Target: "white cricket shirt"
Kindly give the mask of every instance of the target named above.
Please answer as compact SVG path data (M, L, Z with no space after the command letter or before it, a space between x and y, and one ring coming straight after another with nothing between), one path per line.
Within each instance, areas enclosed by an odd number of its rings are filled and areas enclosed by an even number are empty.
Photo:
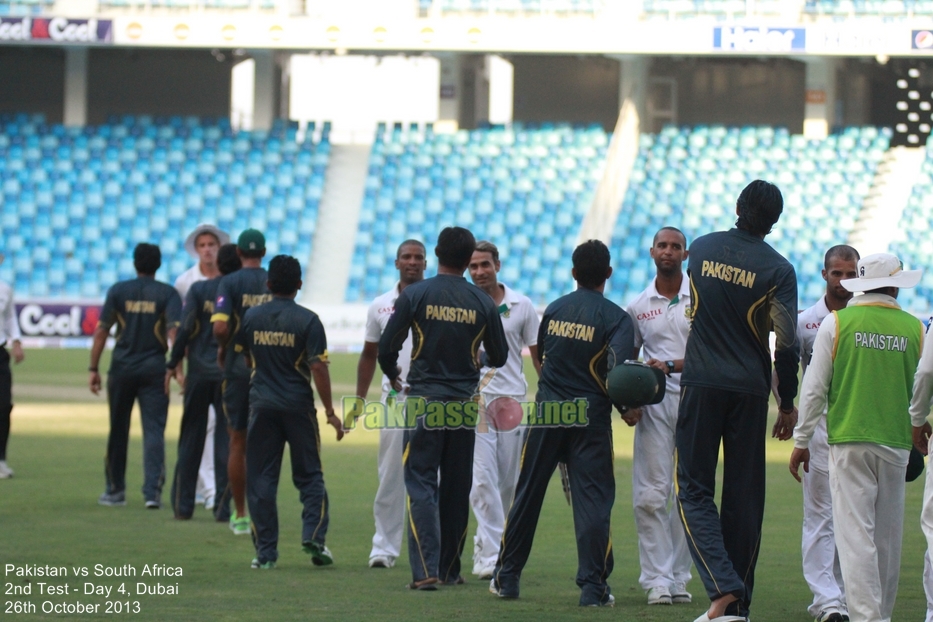
M673 299L660 295L656 288L656 280L652 279L650 285L631 302L626 309L633 321L635 338L635 349L643 349L643 359L647 360L652 358L664 361L684 358L687 339L690 328L687 316L691 308L691 299L688 278L684 274L680 290ZM666 393L680 392L680 373L673 373L667 378Z

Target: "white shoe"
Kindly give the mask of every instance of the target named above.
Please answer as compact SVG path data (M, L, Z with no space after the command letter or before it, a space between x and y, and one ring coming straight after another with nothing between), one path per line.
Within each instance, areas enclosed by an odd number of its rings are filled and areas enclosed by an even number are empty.
M370 558L369 561L369 568L390 568L394 567L395 563L395 558L390 556L384 556L378 555Z
M681 583L676 583L672 586L671 593L671 599L673 604L687 604L692 603L692 594L686 590L685 584Z
M0 463L0 479L4 479L13 478L14 472L8 465L4 459Z
M599 603L587 605L587 606L592 607L614 607L615 599L613 595L609 594L605 601Z
M205 502L205 497L204 495L200 493L196 493L195 498L195 504L199 504L203 505Z
M831 611L821 611L817 617L815 622L848 622L849 618L848 614L833 610Z
M474 567L473 574L477 576L479 580L488 580L493 578L495 569L495 564L490 566L482 567Z
M657 586L648 590L647 595L647 605L672 605L672 597L668 588L661 586Z
M215 507L215 495L211 495L206 497L204 503L204 509L210 511Z
M694 622L749 622L749 619L745 617L730 615L726 615L714 618L709 618L708 611L703 613L700 617L696 618Z

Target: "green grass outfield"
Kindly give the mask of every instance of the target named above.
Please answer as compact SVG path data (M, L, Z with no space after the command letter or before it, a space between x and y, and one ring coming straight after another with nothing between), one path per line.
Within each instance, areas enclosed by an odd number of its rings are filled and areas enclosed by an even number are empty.
M140 422L133 423L128 473L128 506L108 509L95 503L103 488L103 461L108 414L103 398L95 398L86 391L86 351L29 351L25 363L13 369L16 399L8 457L16 478L0 481L0 569L4 570L2 612L15 611L14 602L36 607L36 614L9 618L40 618L43 604L81 603L100 604L98 615L54 615L62 620L104 616L105 601L140 603L135 619L302 620L575 620L692 621L709 604L697 577L688 585L696 604L648 608L638 584L637 544L631 502L631 429L617 421L615 429L617 499L613 515L614 572L609 580L617 600L614 610L582 610L576 606L579 594L575 583L576 555L571 514L555 477L545 504L518 601L501 601L488 593L487 584L468 576L468 584L431 593L409 592L403 588L410 576L405 555L392 570L370 570L366 565L373 530L372 502L376 488L377 433L358 429L338 445L330 428L324 428L323 461L331 508L328 544L337 559L334 567L314 568L300 549L300 506L285 463L279 500L281 530L279 566L273 571L250 570L253 551L249 537L236 537L201 508L189 522L174 522L170 510L145 511L141 494ZM786 470L791 445L768 440L768 501L751 618L757 622L805 622L810 595L802 576L800 555L801 489ZM926 609L921 580L925 545L919 524L922 482L908 483L902 572L894 620L922 620ZM331 370L337 396L353 392L356 355L334 355ZM69 576L18 578L6 572L7 564L65 566ZM167 430L167 468L173 471L181 400L174 395ZM138 582L177 587L177 595L116 595L121 584L133 592ZM112 568L134 566L138 576L126 578L93 577L96 564ZM147 563L182 568L181 577L145 577L140 574ZM84 594L85 583L114 588L110 598ZM70 587L68 596L40 594L40 583ZM469 537L463 558L465 571L471 570ZM90 577L75 577L73 567L88 567ZM11 594L30 586L31 595Z

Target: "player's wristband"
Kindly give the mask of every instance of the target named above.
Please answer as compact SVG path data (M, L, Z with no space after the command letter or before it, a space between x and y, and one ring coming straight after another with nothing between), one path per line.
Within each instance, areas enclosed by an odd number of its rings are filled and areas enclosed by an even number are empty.
M99 371L98 367L89 367L88 370L89 372L96 373Z

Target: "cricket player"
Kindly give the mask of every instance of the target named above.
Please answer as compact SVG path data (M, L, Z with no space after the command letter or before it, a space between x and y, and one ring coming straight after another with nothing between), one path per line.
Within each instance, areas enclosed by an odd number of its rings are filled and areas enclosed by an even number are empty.
M201 223L187 236L184 246L189 255L198 260L196 264L178 276L174 284L183 302L191 286L196 282L219 277L218 256L220 247L230 242L230 235L210 223ZM196 497L202 499L206 509L210 510L214 507L218 489L222 491L226 485L226 457L229 440L224 426L216 427L216 413L212 404L208 409L206 436L211 441L204 443L198 474ZM222 446L221 455L215 458L215 446ZM223 520L229 518L224 515Z
M8 466L6 459L6 453L10 430L11 414L13 406L12 401L12 375L10 369L11 353L14 364L20 364L25 358L21 342L21 336L18 322L16 318L12 287L5 283L0 283L0 479L10 479L14 474L13 470ZM5 257L0 253L0 265ZM10 353L6 348L7 344L11 349Z
M278 558L278 516L276 499L285 443L289 445L293 481L300 494L302 505L302 547L316 566L332 565L334 558L324 543L328 525L328 500L320 461L320 439L313 393L310 383L313 378L329 424L336 429L338 442L343 436L343 426L333 409L327 359L326 335L322 323L315 313L296 304L295 297L302 284L300 263L294 257L278 255L269 263L268 288L273 298L265 304L246 309L240 329L234 337L233 348L246 359L253 371L250 382L250 413L247 437L247 493L256 549L252 568L273 569Z
M923 345L922 354L914 379L910 409L913 445L924 455L929 455L929 441L933 428L927 420L933 401L933 340L930 335L928 325ZM927 466L921 516L921 527L926 538L928 547L924 557L923 584L927 602L925 622L933 622L933 565L930 552L933 547L933 474L933 470Z
M502 598L518 598L520 578L530 552L544 497L551 477L560 460L568 466L578 556L576 582L581 591L579 605L584 606L613 606L614 599L607 581L614 565L610 532L610 518L615 496L611 423L612 403L607 392L606 377L609 370L629 357L635 348L632 321L626 312L603 296L606 280L611 276L610 254L604 243L590 239L576 248L573 254L573 276L578 286L577 290L549 304L541 321L537 341L541 372L536 399L540 415L551 404L572 406L578 417L573 425L547 426L531 425L527 430L516 493L508 515L490 591ZM577 404L585 404L583 414Z
M476 430L473 465L473 481L470 500L477 524L473 553L473 574L480 579L489 580L493 575L506 515L515 492L524 429L520 427L510 430L497 430L480 420ZM528 346L535 369L540 374L540 364L537 354L538 317L531 300L498 281L498 273L501 268L498 248L489 241L479 241L473 254L469 266L469 274L474 284L489 295L497 307L509 347L507 363L501 368L482 367L481 371L480 390L483 403L488 405L500 397L512 398L519 402L525 402L527 384L523 371L522 350Z
M666 605L692 602L692 596L685 587L691 578L691 559L682 524L676 513L676 500L673 496L675 435L680 399L679 382L689 328L688 316L692 299L688 280L684 277L682 266L688 255L685 234L673 227L662 227L655 235L649 253L656 266L656 276L651 283L626 309L634 324L636 359L639 350L643 350L645 362L667 374L665 397L661 403L642 407L642 414L635 428L633 455L633 501L641 569L639 583L646 592L648 605Z
M208 414L212 406L222 411L222 390L223 370L217 365L217 344L212 331L210 322L221 276L235 272L241 265L235 244L224 244L217 255L217 263L220 273L216 278L195 282L188 290L183 307L183 319L166 368L166 392L172 377L176 378L184 390L184 407L178 445L178 455L171 496L176 519L183 520L190 519L193 513L199 472L198 465L202 460L203 447L208 444L213 445L217 438L229 443L225 426L220 426L223 434L208 435ZM220 492L227 486L226 465L224 461L217 470ZM227 457L227 447L218 443L217 451L211 451L210 456ZM180 362L187 355L188 361L187 376L182 375ZM207 509L214 508L215 500L211 499L204 504ZM218 520L228 521L229 517L222 517Z
M803 503L802 552L803 574L814 597L807 612L819 622L843 622L848 619L844 585L834 537L829 472L829 450L825 415L817 423L808 447L810 452L809 471L803 475ZM845 308L854 295L840 284L843 279L856 279L859 254L853 247L838 244L825 253L822 276L826 283L825 295L815 304L798 314L797 333L801 348L801 360L804 377L813 354L813 347L819 327L827 315Z
M246 468L246 438L249 413L249 372L242 355L227 345L240 329L246 309L264 304L272 298L267 288L268 275L261 265L261 261L265 254L265 239L262 233L254 229L247 229L240 234L237 244L237 251L242 263L242 269L222 278L218 287L214 311L211 320L213 324L213 333L219 345L218 356L224 367L223 402L230 439L228 467L229 491L223 491L214 515L221 515L226 511L231 492L236 510L230 517L230 529L237 535L250 534L250 524L246 511L245 482Z
M380 341L378 359L382 370L397 391L403 390L397 356L411 330L413 336L411 365L408 376L409 389L408 412L411 417L412 397L423 398L425 413L417 416L415 427L405 430L404 468L406 489L409 497L409 558L413 579L408 588L433 591L438 583L457 584L464 582L460 572L460 558L467 531L475 433L470 422L470 412L477 413L473 398L479 379L478 352L481 342L485 349L485 364L499 368L507 362L508 346L497 309L489 296L463 279L476 245L472 232L460 227L447 227L440 232L435 250L439 263L437 276L409 285L400 295ZM440 426L433 423L437 412L442 413ZM450 427L444 413L450 413Z
M783 212L783 199L777 186L758 179L744 188L736 202L736 228L702 236L691 243L688 268L692 298L691 326L681 378L681 398L676 439L676 481L680 514L694 561L711 602L709 610L697 620L747 621L752 597L765 503L765 440L772 372L769 334L773 328L776 338L774 361L779 381L779 416L771 434L781 440L789 439L795 423L799 345L796 337L797 291L794 267L763 241ZM716 507L714 493L721 445L724 453L721 507Z
M380 432L379 450L377 460L379 483L374 502L375 533L369 558L369 568L392 568L401 551L405 511L405 489L402 457L404 430L383 428ZM399 273L399 280L393 289L376 298L368 308L365 341L358 365L356 395L365 401L376 368L379 341L394 310L396 300L406 287L423 280L426 267L426 251L422 242L415 240L406 240L398 247L395 266ZM405 399L409 387L406 382L411 356L412 339L410 334L402 346L398 360L402 390L395 398L400 401ZM383 375L381 400L384 404L393 390L388 378Z
M900 288L915 287L922 274L919 270L904 271L898 258L884 252L859 259L857 278L840 281L848 291L864 293L851 299L846 308L825 316L818 330L801 395L799 423L794 431L794 447L789 466L792 475L800 482L799 467L809 472L810 453L807 447L825 409L829 452L829 471L835 540L845 587L845 595L849 618L856 622L891 621L898 586L903 529L906 467L916 434L909 412L914 381L923 345L924 327L917 318L901 309L895 300Z
M166 424L169 399L164 387L165 355L180 323L181 301L176 290L169 285L155 280L155 274L161 265L161 254L158 246L141 242L134 248L134 263L138 278L113 284L108 291L98 325L94 333L89 365L89 388L95 395L99 394L102 383L98 365L112 326L118 325L107 385L107 392L110 414L110 429L105 460L106 491L98 499L99 504L107 506L125 506L125 475L131 413L134 402L138 399L143 429L144 479L142 490L146 508L157 509L161 507L161 492L164 480L164 429Z

